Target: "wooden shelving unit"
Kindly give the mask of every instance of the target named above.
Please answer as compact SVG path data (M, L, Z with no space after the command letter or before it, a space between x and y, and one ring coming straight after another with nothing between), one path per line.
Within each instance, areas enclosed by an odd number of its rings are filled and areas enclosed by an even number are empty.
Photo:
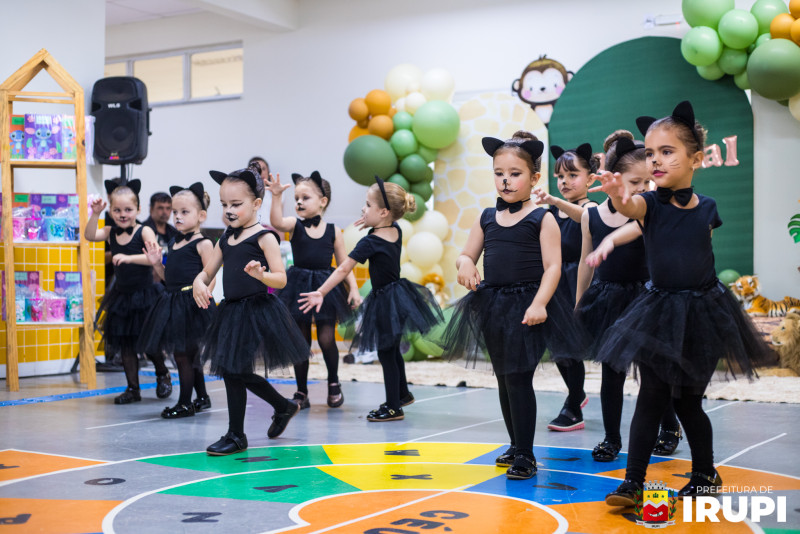
M76 190L79 200L79 229L85 228L88 217L86 164L85 149L85 112L83 89L46 50L42 49L0 85L0 166L2 174L3 207L2 218L3 235L7 238L3 243L6 290L6 384L9 391L19 391L19 383L17 335L18 330L41 328L79 327L80 331L80 381L93 390L96 386L96 377L94 355L94 308L93 285L90 268L90 251L88 242L81 238L79 242L59 243L16 243L8 237L12 235L12 205L14 186L14 169L19 168L52 169L75 169ZM15 310L14 251L15 247L43 246L77 247L78 268L82 278L83 308L83 323L17 323ZM46 161L14 160L10 159L10 128L14 102L28 102L73 105L77 153L75 161L58 160ZM43 69L62 87L63 92L23 92L24 87Z

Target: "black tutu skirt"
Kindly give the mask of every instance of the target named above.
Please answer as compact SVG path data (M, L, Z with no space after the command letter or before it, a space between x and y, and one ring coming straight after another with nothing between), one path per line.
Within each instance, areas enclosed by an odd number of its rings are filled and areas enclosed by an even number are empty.
M624 371L633 363L650 367L662 380L675 388L688 388L699 393L703 391L711 379L720 358L725 361L730 375L742 374L748 377L755 376L755 367L775 360L770 350L729 290L717 280L709 289L670 291L658 289L648 282L645 290L625 311L603 337L597 361L608 363L618 372Z
M579 266L579 262L563 262L561 274L556 292L567 298L572 308L575 307L577 287L577 275Z
M592 341L589 357L596 358L600 342L604 334L625 311L630 304L644 291L645 285L644 281L623 283L606 281L594 280L581 298L575 310L575 317L591 337Z
M431 292L426 288L402 278L381 288L372 290L364 300L360 308L360 322L351 345L351 351L358 349L368 351L388 349L399 345L403 336L415 332L423 334L444 320L443 315Z
M311 356L309 347L284 304L273 294L264 293L238 300L225 299L219 305L215 316L201 345L201 362L211 361L210 371L217 376L228 374L245 374L255 372L257 364L262 364L268 370L287 367L307 361Z
M287 283L285 287L278 291L277 295L287 308L294 319L299 323L310 324L313 317L317 324L326 323L344 322L352 318L352 311L347 301L348 294L343 283L339 284L326 295L319 313L314 310L304 313L300 310L299 300L300 294L315 291L324 283L333 271L333 268L311 270L293 266L287 272Z
M107 354L119 354L123 349L136 350L139 338L142 332L146 318L164 290L162 284L150 284L132 292L120 291L114 283L104 296L99 307L94 327L101 333Z
M151 353L165 352L169 353L197 351L201 341L212 323L216 310L216 305L212 299L208 309L203 309L198 306L193 297L193 292L190 290L164 291L160 296L147 317L139 339L138 348L139 352Z
M548 316L545 322L532 326L521 323L525 312L532 302L539 288L539 281L502 286L481 285L458 301L455 306L455 310L443 337L444 357L450 360L465 360L468 366L476 367L488 358L495 374L501 375L535 370L547 347L553 360L567 365L585 358L590 341L588 335L573 317L573 308L562 293L556 292L546 307Z

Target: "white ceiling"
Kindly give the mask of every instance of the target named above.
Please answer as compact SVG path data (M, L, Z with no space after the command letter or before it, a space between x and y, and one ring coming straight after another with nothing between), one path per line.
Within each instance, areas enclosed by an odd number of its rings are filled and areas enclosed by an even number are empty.
M189 14L203 11L202 9L195 7L190 3L180 0L106 0L106 26L130 23Z

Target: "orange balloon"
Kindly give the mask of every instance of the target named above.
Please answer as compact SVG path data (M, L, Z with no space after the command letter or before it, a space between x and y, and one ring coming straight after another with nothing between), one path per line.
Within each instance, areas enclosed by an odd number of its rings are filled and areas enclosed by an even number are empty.
M366 120L369 115L369 111L368 106L364 98L356 98L350 103L348 111L349 115L353 120L358 121Z
M788 5L790 14L796 19L800 18L800 0L790 0Z
M369 123L369 119L368 117L364 119L357 121L357 126L363 129L367 129Z
M789 13L781 13L774 17L770 24L770 34L773 39L781 38L791 40L791 27L795 20Z
M390 108L388 115L389 117L393 117L397 112L397 109L395 108Z
M366 128L362 128L357 125L351 129L347 142L351 142L358 137L369 134L370 133Z
M376 89L369 92L366 96L365 100L369 109L370 115L374 116L379 115L384 115L388 114L391 104L391 98L387 92L379 89Z
M394 127L392 119L387 115L383 114L381 115L373 116L369 122L368 129L369 133L387 140L389 140L394 131Z
M790 36L793 41L800 46L800 19L794 21L790 28Z

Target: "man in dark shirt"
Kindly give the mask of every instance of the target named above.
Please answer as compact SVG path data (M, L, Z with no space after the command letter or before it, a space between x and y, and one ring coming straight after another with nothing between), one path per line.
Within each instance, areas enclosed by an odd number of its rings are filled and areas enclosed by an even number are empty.
M179 233L177 229L168 223L171 215L171 196L164 192L157 192L152 195L150 199L150 215L142 224L151 228L156 234L158 243L166 255L167 245L171 239Z

